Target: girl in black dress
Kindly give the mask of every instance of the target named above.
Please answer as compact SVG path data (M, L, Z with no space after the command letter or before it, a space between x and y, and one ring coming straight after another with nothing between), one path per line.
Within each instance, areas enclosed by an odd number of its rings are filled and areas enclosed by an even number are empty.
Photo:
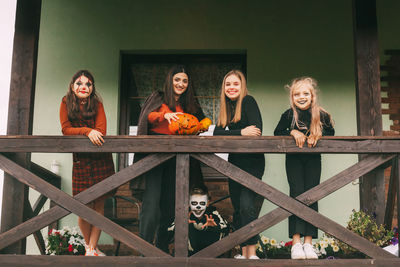
M290 102L291 108L284 112L274 132L274 135L290 135L294 137L297 146L300 148L307 142L308 147L314 147L322 136L327 135L334 135L333 123L331 117L323 108L318 105L316 92L317 88L317 82L313 78L307 77L293 79L292 84L285 86L290 92ZM294 198L314 187L320 183L321 167L321 155L317 153L315 154L286 154L286 171L290 189L290 196ZM317 259L318 257L314 251L312 245L312 238L318 238L318 229L314 226L295 216L289 217L289 237L293 238L293 242L291 254L292 259ZM315 203L309 206L318 212L318 205ZM301 244L301 237L304 237L304 245Z
M217 125L214 131L214 135L231 135L254 136L260 136L262 132L262 118L257 104L254 98L248 94L245 77L242 72L237 70L232 70L226 74L223 80L220 99L220 111ZM234 210L233 223L236 229L245 225L258 218L260 209L255 203L261 199L258 195L249 189L234 181L229 178L229 188L231 200ZM228 161L261 180L265 167L265 161L264 154L229 154ZM235 258L244 259L259 259L256 255L256 245L258 241L257 235L242 243L242 254L236 255Z

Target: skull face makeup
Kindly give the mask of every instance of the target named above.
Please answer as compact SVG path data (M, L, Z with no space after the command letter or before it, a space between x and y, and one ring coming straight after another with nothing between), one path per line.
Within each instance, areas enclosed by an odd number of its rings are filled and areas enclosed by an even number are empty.
M207 195L203 195L195 194L190 196L190 208L193 213L195 217L199 218L202 217L206 209L208 201L208 197Z

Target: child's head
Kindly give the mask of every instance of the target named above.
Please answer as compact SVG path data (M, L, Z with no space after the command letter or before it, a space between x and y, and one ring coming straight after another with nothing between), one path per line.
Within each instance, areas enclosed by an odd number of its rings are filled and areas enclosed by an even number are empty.
M69 85L69 90L73 92L76 96L78 98L82 100L87 98L94 93L95 95L95 91L94 78L93 76L89 71L85 70L79 70L78 72L74 74Z
M197 112L199 108L198 102L195 98L195 93L190 79L190 75L187 69L184 65L175 65L171 67L166 77L164 85L164 102L168 105L170 109L174 111L176 104L180 104L184 111L192 114Z
M318 88L317 81L310 77L301 77L293 80L290 85L285 86L290 92L290 104L293 111L294 119L295 123L299 129L304 129L308 128L304 125L301 125L299 122L297 109L302 110L309 110L311 114L311 123L309 129L310 135L315 136L322 136L322 124L320 120L320 111L323 110L318 104L317 99L317 92Z
M310 77L300 77L302 78L297 78L293 80L291 84L286 86L290 91L290 104L293 109L296 107L301 110L306 110L313 106L317 106L317 97L316 92L317 88L317 81Z
M225 75L222 83L220 97L220 112L218 121L218 125L219 125L224 127L231 122L236 122L240 121L241 117L241 104L243 99L248 93L246 79L243 73L239 70L232 70ZM230 110L227 104L228 101L236 101L236 107L234 115L231 121L232 114L230 114Z
M73 75L68 87L68 92L66 96L66 102L69 120L73 120L78 118L81 116L85 119L91 118L96 114L98 102L101 102L100 98L97 96L94 79L93 75L87 70L80 70ZM80 108L80 105L83 105L83 109Z
M208 204L208 199L209 199L208 195L208 191L206 187L205 186L201 188L197 187L192 189L190 193L190 209L194 215L198 218L202 217L205 211Z

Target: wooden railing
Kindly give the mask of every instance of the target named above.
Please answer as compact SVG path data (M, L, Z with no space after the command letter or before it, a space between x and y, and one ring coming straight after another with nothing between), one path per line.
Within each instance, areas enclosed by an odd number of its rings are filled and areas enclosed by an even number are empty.
M379 167L394 162L393 167L393 187L399 187L399 169L400 137L324 137L315 148L297 148L291 137L224 137L172 136L109 136L105 138L105 144L101 147L94 146L84 137L73 136L69 137L55 136L0 136L0 168L20 181L38 191L58 205L32 218L0 235L0 250L58 220L71 213L76 214L147 257L172 257L89 208L86 204L113 190L171 158L176 156L176 196L175 221L176 225L175 238L175 258L187 257L188 219L189 191L189 157L193 157L262 196L279 207L226 237L195 254L190 258L213 258L218 256L252 236L265 230L293 214L316 226L323 231L339 239L374 259L392 259L394 256L354 233L308 207L311 204L323 198L347 184ZM362 160L325 181L294 199L213 154L214 153L320 153L367 154ZM23 168L4 155L11 153L43 152L48 153L95 152L141 152L150 153L147 157L120 171L103 181L73 197L65 193L42 179L30 171ZM392 216L388 211L387 220Z

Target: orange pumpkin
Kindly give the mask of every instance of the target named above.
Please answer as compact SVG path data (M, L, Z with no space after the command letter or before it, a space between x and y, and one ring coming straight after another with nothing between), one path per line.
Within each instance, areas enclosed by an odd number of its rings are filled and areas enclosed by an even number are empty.
M177 114L179 120L175 121L171 121L169 125L169 129L171 133L171 134L184 135L194 135L198 133L200 131L204 131L208 129L209 125L211 125L211 120L207 118L203 119L200 123L196 117L192 115L187 113L182 113L184 114Z
M207 131L209 127L212 123L211 119L210 119L206 117L207 118L205 118L199 122L199 131Z

